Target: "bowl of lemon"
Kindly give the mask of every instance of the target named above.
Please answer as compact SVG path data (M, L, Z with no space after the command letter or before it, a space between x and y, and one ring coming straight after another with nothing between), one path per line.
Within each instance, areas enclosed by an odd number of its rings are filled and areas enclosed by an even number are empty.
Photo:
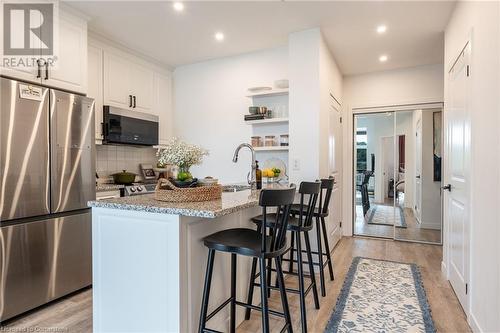
M266 168L262 170L262 177L266 178L268 184L269 183L274 183L278 182L281 178L281 170L278 168L275 167L271 168Z

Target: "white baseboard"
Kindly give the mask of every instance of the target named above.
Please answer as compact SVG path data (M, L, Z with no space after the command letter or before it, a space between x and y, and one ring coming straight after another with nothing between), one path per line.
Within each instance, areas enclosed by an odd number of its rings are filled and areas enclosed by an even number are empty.
M470 312L467 320L473 332L477 333L484 332L480 327L473 313L471 312Z
M447 279L448 279L447 275L448 275L446 263L443 261L441 261L441 272L444 278Z

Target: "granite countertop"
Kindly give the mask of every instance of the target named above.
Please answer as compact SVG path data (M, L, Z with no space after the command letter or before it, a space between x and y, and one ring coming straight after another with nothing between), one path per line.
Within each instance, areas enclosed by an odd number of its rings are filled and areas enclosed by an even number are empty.
M101 183L96 185L96 192L111 191L118 190L124 188L124 185L112 184Z
M179 203L158 201L154 199L154 194L149 194L109 199L97 201L89 201L88 207L98 207L125 210L129 210L179 215L185 216L209 218L215 218L236 212L240 210L256 206L258 205L258 197L257 192L252 193L249 189L239 192L223 193L221 199L212 201L198 202L183 202Z
M179 203L158 201L154 199L154 194L148 194L118 198L106 199L98 201L88 201L88 207L96 207L157 213L171 214L184 216L208 218L215 218L233 213L248 208L258 206L259 191L251 191L250 189L237 192L222 192L222 199L202 202L183 202ZM282 185L272 185L272 187L288 187L284 184Z

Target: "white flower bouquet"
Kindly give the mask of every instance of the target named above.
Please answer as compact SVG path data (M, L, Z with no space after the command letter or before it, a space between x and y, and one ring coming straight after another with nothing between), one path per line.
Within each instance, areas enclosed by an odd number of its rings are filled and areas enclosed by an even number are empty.
M191 174L189 172L189 168L194 165L198 165L202 163L204 156L208 156L209 154L208 150L198 146L184 142L177 138L173 138L166 146L158 149L157 154L159 164L164 165L170 164L171 165L175 165L179 167L178 179L183 181L192 178Z

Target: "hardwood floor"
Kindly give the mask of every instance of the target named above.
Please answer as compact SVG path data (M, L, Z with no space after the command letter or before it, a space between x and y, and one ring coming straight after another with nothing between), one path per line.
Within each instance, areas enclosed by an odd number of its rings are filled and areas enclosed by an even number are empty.
M440 267L441 263L442 251L440 246L383 240L359 238L343 238L335 249L333 257L335 274L335 281L326 280L327 294L326 298L320 298L321 307L318 311L314 307L311 293L307 298L308 312L307 310L309 332L323 332L333 310L345 276L353 257L360 256L405 262L415 263L420 267L426 292L431 308L436 329L440 332L470 332L465 316L449 284L442 276ZM53 332L91 332L92 325L91 306L91 289L84 291L30 313L13 321L8 322L0 330L19 331L26 328L49 328ZM259 313L253 310L251 320L243 322L237 331L248 333L260 332L261 323ZM290 295L289 300L295 332L300 332L300 315L297 295ZM281 310L278 293L273 292L269 305L274 309ZM282 325L282 320L271 317L271 327L273 332L278 332ZM287 277L287 286L296 285L295 278Z

